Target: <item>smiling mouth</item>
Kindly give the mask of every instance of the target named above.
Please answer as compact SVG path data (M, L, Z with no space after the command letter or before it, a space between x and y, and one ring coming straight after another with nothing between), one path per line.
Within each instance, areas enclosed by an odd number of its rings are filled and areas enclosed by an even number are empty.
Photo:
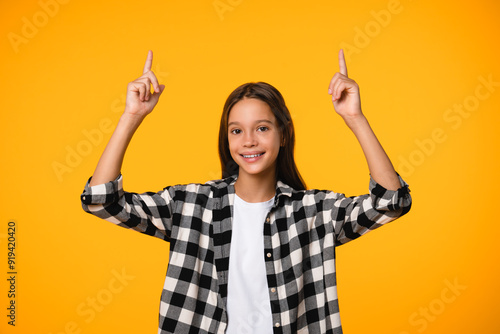
M245 155L242 154L241 156L243 156L245 158L253 158L258 157L263 155L265 153L258 153L260 154Z

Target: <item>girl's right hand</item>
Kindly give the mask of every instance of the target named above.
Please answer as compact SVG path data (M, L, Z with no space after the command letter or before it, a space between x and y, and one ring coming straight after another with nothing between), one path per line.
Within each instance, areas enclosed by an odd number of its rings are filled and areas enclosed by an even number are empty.
M165 85L160 85L155 75L151 70L153 57L153 52L149 50L142 76L128 84L127 88L126 103L124 115L142 119L150 113L156 105L161 94L165 88ZM152 84L155 93L149 92Z

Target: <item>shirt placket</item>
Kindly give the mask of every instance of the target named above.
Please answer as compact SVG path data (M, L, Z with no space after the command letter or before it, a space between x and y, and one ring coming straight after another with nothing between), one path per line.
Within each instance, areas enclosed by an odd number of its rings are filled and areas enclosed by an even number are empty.
M273 333L277 334L282 333L280 313L281 314L278 291L276 273L274 263L276 255L273 249L271 234L272 236L274 216L273 207L266 217L263 230L264 236L264 252L266 272L271 306L273 325Z
M220 197L215 199L214 204L213 223L214 261L217 273L217 278L219 289L218 297L223 308L226 309L227 298L228 268L229 263L230 237L226 232L231 230L231 217L224 214L224 208L228 209L228 203L222 203L222 199ZM221 323L219 323L218 333L223 333L227 326L227 312L223 311L221 318Z

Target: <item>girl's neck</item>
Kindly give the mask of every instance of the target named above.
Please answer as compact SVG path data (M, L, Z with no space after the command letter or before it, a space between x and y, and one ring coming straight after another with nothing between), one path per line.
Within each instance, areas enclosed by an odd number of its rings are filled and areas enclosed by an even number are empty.
M239 175L235 183L235 191L238 196L247 202L253 203L264 202L269 200L275 195L276 185L276 176L274 172L264 175L260 174L258 175L254 175L243 173Z

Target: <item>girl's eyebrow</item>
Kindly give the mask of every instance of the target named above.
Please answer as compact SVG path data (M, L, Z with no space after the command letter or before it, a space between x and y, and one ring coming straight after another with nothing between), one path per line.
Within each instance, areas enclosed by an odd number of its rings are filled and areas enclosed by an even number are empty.
M253 123L262 123L260 122L268 123L272 125L274 124L273 122L267 119L260 119L262 120L257 120ZM228 124L228 126L234 125L238 125L241 123L239 122L233 121Z

